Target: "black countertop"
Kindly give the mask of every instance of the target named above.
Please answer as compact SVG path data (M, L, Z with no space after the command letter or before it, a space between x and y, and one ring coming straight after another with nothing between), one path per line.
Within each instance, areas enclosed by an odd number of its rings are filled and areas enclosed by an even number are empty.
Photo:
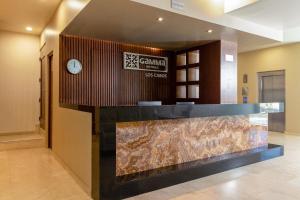
M182 105L173 105L151 106L130 106L108 107L100 107L100 123L111 122L130 122L135 121L158 120L169 119L192 118L205 117L220 116L241 115L245 115L261 113L269 113L284 112L284 103L262 103L258 104L214 104Z

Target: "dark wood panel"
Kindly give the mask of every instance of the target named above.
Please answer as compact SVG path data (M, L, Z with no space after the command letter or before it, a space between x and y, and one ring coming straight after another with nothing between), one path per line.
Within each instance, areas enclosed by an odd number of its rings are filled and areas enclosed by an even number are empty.
M40 59L41 72L40 77L40 114L40 127L44 130L46 131L46 103L47 93L46 95L47 90L46 85L47 87L46 79L47 81L47 57L45 56L41 58Z
M202 46L201 48L200 63L201 61L200 78L201 83L200 88L200 102L204 104L219 104L221 100L220 94L221 90L221 43L222 42L218 41L217 42L213 42Z
M145 78L146 71L123 70L123 52L129 52L160 56L165 56L169 57L169 70L171 65L173 56L173 52L163 50L154 48L114 42L83 38L72 36L61 36L61 45L60 90L60 103L67 104L72 104L98 106L136 105L137 101L148 100L160 100L164 103L170 103L171 79L169 74L167 79L161 78ZM83 65L83 71L78 75L72 75L68 73L65 67L67 62L70 58L75 58L81 61Z
M76 37L61 37L60 40L60 103L66 104L85 105L91 105L92 102L91 99L92 94L91 80L92 71L90 51L92 46L92 42L91 41ZM77 75L73 75L69 73L66 69L67 61L72 58L76 58L83 64L83 69L81 73Z

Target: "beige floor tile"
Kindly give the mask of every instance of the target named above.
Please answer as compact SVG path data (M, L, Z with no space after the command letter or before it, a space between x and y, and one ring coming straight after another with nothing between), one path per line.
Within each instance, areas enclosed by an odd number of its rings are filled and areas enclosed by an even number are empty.
M35 149L12 150L0 152L0 200L74 200L86 200L91 199L76 183L73 179L55 159L51 152L47 149L43 148L37 148Z

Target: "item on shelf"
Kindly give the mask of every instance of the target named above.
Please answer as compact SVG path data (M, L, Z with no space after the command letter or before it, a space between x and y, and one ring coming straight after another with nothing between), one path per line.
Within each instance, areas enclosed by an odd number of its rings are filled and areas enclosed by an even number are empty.
M195 67L193 68L189 68L188 71L188 78L189 80L187 81L199 81L199 75L200 75L199 71L199 67Z
M186 86L177 86L176 89L176 98L186 98Z
M178 66L182 66L186 65L186 53L182 53L184 54L180 54L176 56L176 65Z
M177 70L176 73L176 81L179 82L186 82L186 69L181 69L183 70Z
M188 88L188 98L199 98L199 85L189 85Z
M194 64L199 63L200 59L200 52L199 50L196 50L188 52L188 64Z

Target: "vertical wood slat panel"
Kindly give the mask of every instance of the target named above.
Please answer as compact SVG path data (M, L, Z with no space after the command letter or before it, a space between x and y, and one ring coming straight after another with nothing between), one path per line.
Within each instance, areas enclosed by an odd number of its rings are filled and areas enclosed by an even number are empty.
M169 74L167 79L157 78L145 78L146 71L123 70L123 51L158 56L165 56L169 57L169 73L171 69L172 52L147 47L101 40L89 39L73 36L61 36L60 49L61 47L60 56L61 60L60 65L60 103L65 104L69 104L95 106L107 106L130 105L134 105L141 100L161 100L165 103L170 103L170 98L171 78ZM67 61L72 58L75 58L81 61L83 68L81 73L77 75L72 75L67 72L66 67Z
M88 52L90 48L91 44L89 41L84 41L78 38L75 40L70 40L65 37L61 37L60 41L60 103L67 104L90 105L91 101L90 102L91 90L91 82L86 80L89 80L92 72L92 69L88 67L84 67L81 73L77 75L72 75L66 71L66 67L68 60L72 58L76 58L81 62L83 66L90 66L90 61L89 57L90 53Z

